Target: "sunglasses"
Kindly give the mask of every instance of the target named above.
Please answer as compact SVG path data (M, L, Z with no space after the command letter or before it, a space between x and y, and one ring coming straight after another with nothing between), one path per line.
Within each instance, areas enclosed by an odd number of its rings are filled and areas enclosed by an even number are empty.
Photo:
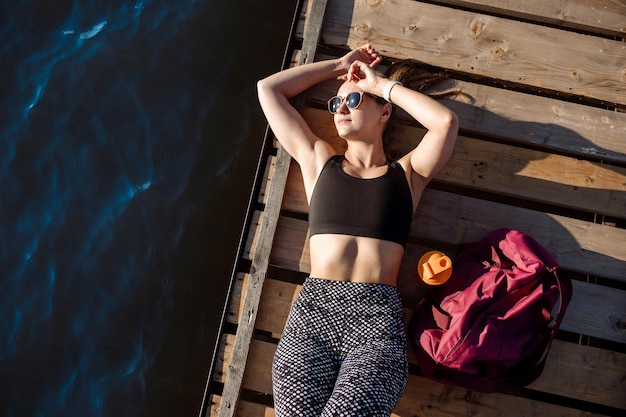
M367 93L359 92L352 92L343 97L337 95L333 97L328 100L328 109L331 114L336 114L341 106L345 100L346 106L350 109L355 109L361 104L363 95Z

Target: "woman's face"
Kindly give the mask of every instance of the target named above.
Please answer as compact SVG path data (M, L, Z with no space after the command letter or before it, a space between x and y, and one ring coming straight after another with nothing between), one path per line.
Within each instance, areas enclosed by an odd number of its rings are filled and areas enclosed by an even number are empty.
M339 136L346 138L356 135L362 137L364 132L370 133L374 131L375 133L385 106L377 102L375 97L364 93L353 82L345 82L339 89L337 94L342 100L334 115L334 122ZM349 94L355 92L361 92L361 100L357 107L351 109L348 105L346 98ZM353 95L351 102L355 101Z

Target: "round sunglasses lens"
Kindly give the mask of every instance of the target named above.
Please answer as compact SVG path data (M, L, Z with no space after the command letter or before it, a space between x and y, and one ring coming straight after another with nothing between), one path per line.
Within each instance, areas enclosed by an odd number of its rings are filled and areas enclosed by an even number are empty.
M328 103L328 107L330 112L334 114L338 111L338 109L341 105L342 101L340 97L336 96L336 97L331 98Z
M351 92L346 98L346 105L351 109L358 107L361 101L361 96L362 95L357 92Z

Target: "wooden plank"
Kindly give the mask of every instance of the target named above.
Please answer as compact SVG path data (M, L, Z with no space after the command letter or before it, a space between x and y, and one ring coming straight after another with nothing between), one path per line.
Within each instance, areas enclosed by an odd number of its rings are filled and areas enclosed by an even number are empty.
M232 417L235 412L243 378L243 374L248 355L263 285L268 266L278 218L280 214L281 204L291 158L283 148L279 146L268 194L268 200L274 203L266 205L265 213L261 220L258 242L253 253L250 280L245 296L242 318L238 326L231 360L224 384L221 405L219 409L219 417ZM311 21L307 29L306 38L303 48L303 59L301 63L312 62L320 35L321 26L326 6L326 0L313 0L310 18Z
M229 363L233 360L232 355L232 347L234 343L234 336L225 334L221 334L219 346L216 358L216 363L213 369L213 374L210 376L211 380L223 382L225 380L228 369Z
M474 189L491 191L501 195L527 199L538 202L618 217L626 217L626 169L599 164L553 154L462 137L458 141L451 159L436 178L441 181L469 187Z
M256 251L257 246L261 240L261 228L262 220L264 213L259 211L255 211L252 215L250 222L249 228L249 232L242 252L242 256L246 259L252 259L253 255Z
M262 293L262 300L259 306L255 328L262 330L270 333L272 337L278 339L282 333L284 325L292 304L299 293L301 286L273 279L266 278ZM249 278L249 274L238 274L229 306L227 319L229 323L237 324L241 318L242 314L243 301Z
M275 170L276 158L277 157L271 156L268 159L265 169L263 180L261 186L259 190L259 194L258 201L263 204L267 204L268 200L268 196L269 186L272 181L272 176Z
M586 158L592 157L605 161L622 163L626 162L626 145L623 140L626 130L626 114L604 109L533 95L465 82L458 82L458 86L475 101L472 105L459 100L445 100L445 104L458 114L461 121L462 128L483 135L507 139L522 144L539 145L546 148Z
M304 189L302 176L299 165L292 162L289 172L283 200L283 208L300 213L308 213L308 203L306 198L306 194Z
M529 388L540 391L613 407L626 410L626 380L625 376L626 368L626 354L556 340L551 347L544 371L539 379L532 383Z
M245 401L241 401L240 406L237 411L235 417L275 417L274 409L264 405L252 403ZM219 407L221 400L221 396L214 395L211 399L211 412L212 412L211 416L217 416L217 411ZM390 417L402 417L394 413L393 412Z
M497 14L570 28L598 34L619 37L626 37L626 4L620 1L610 0L596 0L592 2L585 0L480 0L440 0L439 3L462 7Z
M233 417L236 408L243 377L243 373L250 347L250 342L255 323L263 283L269 262L269 256L272 249L272 244L276 227L276 221L280 212L280 204L267 206L259 230L259 239L254 248L251 271L252 271L250 282L244 301L242 319L237 326L237 334L233 348L233 358L229 366L222 394L222 400L219 410L219 417ZM271 201L281 202L290 156L283 150L277 157L276 168L269 192L269 197ZM281 170L285 172L284 176L279 174Z
M439 4L479 11L545 24L578 30L601 35L622 38L626 35L626 25L624 17L626 13L626 7L623 2L612 0L595 0L591 3L587 0L446 0L439 0ZM298 26L295 32L295 37L300 40L304 36L306 13L302 12Z
M320 37L328 0L310 0L307 5L307 24L305 30L301 51L300 61L299 64L313 63L314 59Z
M324 27L323 40L330 46L355 47L371 42L382 54L395 58L413 58L438 66L477 75L495 78L514 83L566 93L613 103L626 104L625 86L626 74L626 44L613 40L603 39L528 23L438 6L415 1L375 2L360 0L353 2L330 0L329 5L329 16Z
M573 281L573 293L571 305L568 309L562 325L562 329L577 333L617 342L626 343L626 291L577 281Z
M272 253L272 257L271 261L273 265L289 270L310 273L310 263L308 233L308 222L286 217L281 217L278 226L275 244Z
M543 148L576 157L590 158L624 164L626 160L626 143L623 139L626 135L626 113L618 112L530 94L463 81L453 80L441 84L440 91L449 88L459 89L468 97L460 96L455 100L449 99L443 100L444 104L452 109L459 117L461 131L471 131L473 135L493 137L524 145L537 145ZM311 92L309 98L323 103L337 91L341 81L332 80L318 85ZM318 58L328 59L327 55Z
M493 417L549 417L560 416L564 417L599 416L599 414L583 412L579 410L528 399L502 394L483 394L469 391L461 388L439 384L422 377L411 375L404 393L394 411L401 416L440 417L463 417L470 416Z
M264 393L272 393L271 370L272 362L276 346L275 344L260 341L252 339L250 343L249 356L251 360L247 361L242 370L243 375L242 384L242 388ZM233 355L236 342L236 335L225 334L222 341L219 359L221 366L216 371L212 377L213 381L225 383L228 379L229 370L233 365L233 361L238 360ZM224 400L222 396L222 405Z
M302 41L308 28L309 18L311 11L312 2L309 0L301 0L301 5L300 12L294 33L294 38L297 40ZM292 62L300 62L299 58Z
M250 356L251 360L246 363L245 377L243 383L243 387L254 391L266 393L272 393L272 376L271 369L275 352L276 344L256 340L251 340Z
M233 283L228 305L227 313L225 318L227 323L238 324L242 317L243 303L245 292L245 288L249 281L249 274L239 273L235 275L235 279ZM258 322L259 318L257 313L257 319L255 324L255 328L259 326ZM262 297L260 302L262 304Z
M550 251L561 265L570 270L613 279L624 282L626 278L626 246L615 242L626 242L626 230L545 213L433 190L427 188L415 216L420 222L413 222L412 233L423 238L437 240L443 239L448 243L458 244L478 240L491 231L500 227L507 227L520 230L532 236Z
M273 408L263 405L246 401L239 401L237 409L235 413L235 417L275 417L275 413ZM212 395L208 417L217 417L221 403L221 396L217 395Z
M626 365L626 354L565 342L556 340L549 353L546 368L538 380L531 384L530 388L561 396L622 409L626 409L626 399L622 394L626 386L626 382L623 377L623 370ZM433 392L438 392L443 389L463 392L462 397L479 395L460 388L449 387L417 376L411 376L404 395L395 411L398 415L406 415L409 411L422 415L422 410L414 408L435 402L440 412L455 413L462 415L502 415L502 410L507 408L499 401L506 400L517 402L527 413L535 401L504 394L480 394L486 402L480 404L493 403L484 409L479 407L474 414L463 414L464 406L452 405L444 397L432 396ZM263 393L271 393L271 366L276 344L253 340L243 388ZM429 396L415 398L416 389L424 389L424 385L431 385L436 388L428 388ZM554 405L555 408L567 413L575 411ZM484 413L501 413L499 414L482 414Z
M450 160L436 178L441 181L518 198L525 198L531 200L579 210L626 218L626 168L611 166L554 154L469 138L460 135ZM424 129L406 126L399 126L393 131L398 140L391 139L385 150L390 159L398 159L416 146L425 133ZM309 124L316 127L314 131L336 144L340 141L334 129L334 125L325 111L309 108L304 113Z
M264 310L259 312L256 328L262 331L271 333L274 338L279 339L282 333L291 307L291 303L295 300L301 289L301 285L295 284L273 279L267 277L260 307ZM232 314L229 322L237 322L240 316L240 303L233 303L230 309ZM263 320L261 316L265 316Z

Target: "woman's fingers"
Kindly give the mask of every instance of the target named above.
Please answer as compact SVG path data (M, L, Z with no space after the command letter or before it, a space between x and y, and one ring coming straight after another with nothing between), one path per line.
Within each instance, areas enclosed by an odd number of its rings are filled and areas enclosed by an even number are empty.
M369 44L365 44L367 45L364 45L364 49L368 55L369 61L369 67L373 67L377 64L382 60L382 56L376 51L376 49Z

